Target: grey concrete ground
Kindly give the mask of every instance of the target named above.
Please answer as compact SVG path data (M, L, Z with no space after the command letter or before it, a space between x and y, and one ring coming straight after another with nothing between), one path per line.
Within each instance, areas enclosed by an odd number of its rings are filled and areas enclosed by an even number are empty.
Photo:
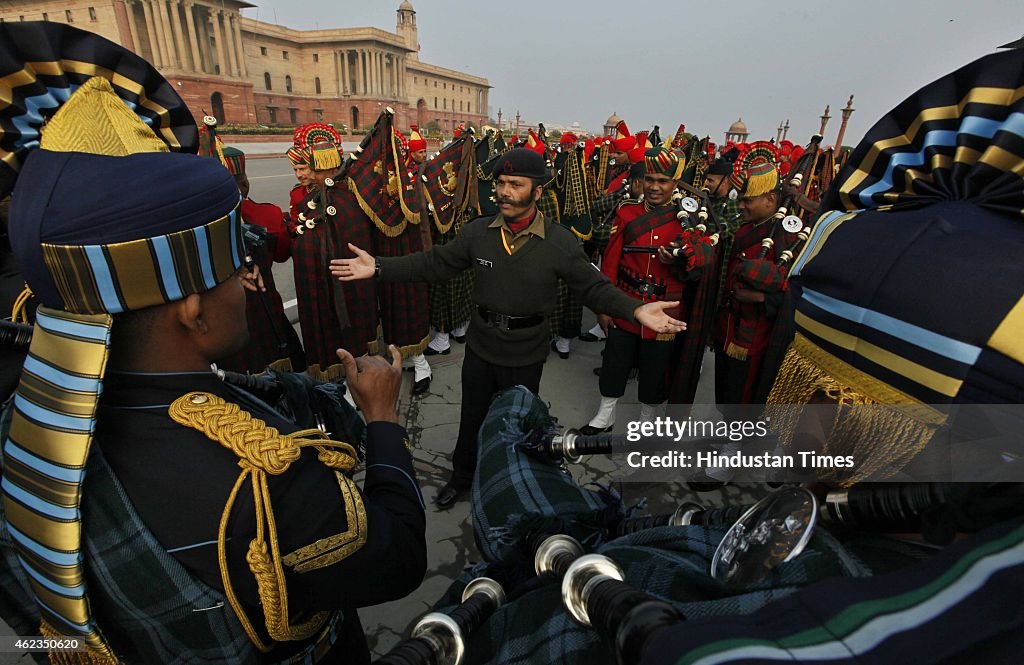
M447 479L449 460L457 436L461 395L460 370L465 346L453 343L452 354L432 356L433 381L429 393L417 399L411 396L412 373L405 374L400 408L413 445L415 469L427 504L428 571L420 587L405 599L359 611L372 651L379 656L388 651L397 641L408 635L410 625L430 608L463 569L481 558L474 545L467 501L461 501L448 511L437 512L430 501ZM597 379L591 370L599 366L602 343L574 342L570 359L563 360L553 353L549 356L541 385L541 395L550 405L550 410L565 426L578 427L590 420L599 402ZM647 497L650 512L669 512L682 500L697 500L708 505L746 501L761 488L747 489L730 485L718 491L695 496L681 483L626 484L625 488L627 504ZM252 185L252 199L286 206L288 192L294 183L288 161L278 158L249 160L247 169ZM618 472L606 458L593 458L578 466L575 473L581 482L617 480ZM713 363L707 355L696 403L713 404ZM275 266L275 277L286 302L295 297L290 263ZM31 663L27 656L0 653L0 665ZM631 382L622 404L635 403L635 382ZM593 324L593 316L587 311L583 329ZM0 635L11 632L8 627L0 621ZM252 153L258 143L242 148Z

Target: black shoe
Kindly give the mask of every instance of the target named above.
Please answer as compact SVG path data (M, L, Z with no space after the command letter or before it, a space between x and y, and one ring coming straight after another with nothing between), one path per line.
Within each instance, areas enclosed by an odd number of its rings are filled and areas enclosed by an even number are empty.
M552 351L554 351L558 354L560 358L564 360L569 358L569 352L563 352L557 349L557 340L552 340L550 347Z
M609 432L613 430L614 425L612 425L602 429L591 426L589 424L580 428L579 431L582 435L588 436L592 436L598 434Z
M450 483L443 486L434 499L434 502L439 509L446 510L452 507L462 496L467 491L456 487Z
M425 378L415 382L412 391L412 395L421 395L427 392L431 384L431 378L433 377L429 376Z
M593 334L588 331L582 334L577 337L580 341L589 342L601 342L606 341L606 337L599 337Z
M458 336L460 335L453 335L451 336L457 343L464 344L465 344L466 340L466 336L464 335Z
M438 351L433 348L428 346L423 352L425 356L446 355L451 354L451 349L450 347L442 351Z

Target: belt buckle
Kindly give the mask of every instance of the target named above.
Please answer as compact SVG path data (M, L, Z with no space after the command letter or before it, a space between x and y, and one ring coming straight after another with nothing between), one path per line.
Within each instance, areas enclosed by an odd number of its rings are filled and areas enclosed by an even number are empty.
M510 329L511 316L507 314L501 313L496 313L495 318L495 326L504 331L508 332Z

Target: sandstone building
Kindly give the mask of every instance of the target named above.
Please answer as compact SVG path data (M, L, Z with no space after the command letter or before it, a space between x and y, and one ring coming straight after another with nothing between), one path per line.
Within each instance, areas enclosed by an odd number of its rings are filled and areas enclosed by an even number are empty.
M409 0L403 1L397 11L395 33L372 27L297 30L241 16L240 10L256 6L240 0L16 0L0 3L0 21L44 20L67 23L101 35L140 54L172 82L198 119L204 109L224 123L292 126L318 120L352 128L370 127L384 106L395 108L398 127L415 123L425 127L434 121L447 135L462 122L482 126L487 120L489 83L486 78L420 62L416 12Z

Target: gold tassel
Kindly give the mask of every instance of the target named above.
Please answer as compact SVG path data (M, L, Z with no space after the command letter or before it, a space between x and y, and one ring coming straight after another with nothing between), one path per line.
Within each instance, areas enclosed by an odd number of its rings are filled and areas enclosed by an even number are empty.
M28 301L34 296L30 288L26 283L23 290L16 299L12 307L11 319L13 322L27 324L29 323L28 317L27 306Z
M737 360L747 360L749 354L749 350L730 341L726 346L725 351L726 355Z
M116 657L102 638L97 635L99 642L97 646L80 637L76 639L85 644L85 651L62 651L52 650L47 652L51 665L118 665L122 662ZM40 623L40 635L45 638L57 640L68 640L69 636L61 634L45 621Z
M894 475L922 451L946 418L943 414L839 360L818 347L798 333L787 352L768 399L765 416L784 447L791 448L805 407L817 396L825 396L836 408L821 455L852 455L856 464L853 469L822 469L819 477L846 486L868 479L878 479Z
M374 223L381 232L386 236L390 238L398 237L405 229L408 223L407 219L403 218L402 222L393 227L387 226L380 218L369 204L365 200L362 196L353 180L349 177L348 181L350 190L354 195L360 207L363 211Z
M429 342L429 334L419 342L409 345L398 347L400 353L403 360L407 360L422 353L425 349ZM375 340L368 343L367 351L368 355L380 355L378 342ZM382 338L382 332L381 325L378 323L378 339ZM390 359L390 353L385 357Z
M331 170L335 170L341 167L341 157L338 148L332 144L321 145L319 144L314 144L311 149L312 162L313 169L317 171Z

